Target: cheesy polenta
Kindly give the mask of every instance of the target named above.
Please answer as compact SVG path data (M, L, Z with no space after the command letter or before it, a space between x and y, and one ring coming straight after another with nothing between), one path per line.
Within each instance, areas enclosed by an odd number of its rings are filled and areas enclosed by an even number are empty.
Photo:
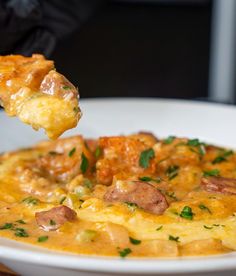
M62 75L55 71L54 63L50 60L46 60L42 55L35 54L31 57L27 57L16 55L0 56L0 105L2 105L9 116L16 116L25 123L30 125L37 130L43 127L49 138L54 139L58 137L65 131L76 126L81 116L80 110L78 106L78 90Z
M82 254L128 257L173 257L195 255L221 254L236 250L236 154L231 150L203 143L197 139L178 138L173 136L161 140L149 133L142 132L135 135L111 137L102 137L98 139L84 139L81 135L58 140L42 142L33 147L2 154L0 160L0 236L55 250L59 250Z

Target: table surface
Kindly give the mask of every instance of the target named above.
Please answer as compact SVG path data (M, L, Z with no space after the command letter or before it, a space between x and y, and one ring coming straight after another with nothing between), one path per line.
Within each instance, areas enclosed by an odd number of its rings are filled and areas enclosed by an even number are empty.
M10 276L17 275L15 273L11 272L11 270L4 266L5 265L0 264L0 276Z

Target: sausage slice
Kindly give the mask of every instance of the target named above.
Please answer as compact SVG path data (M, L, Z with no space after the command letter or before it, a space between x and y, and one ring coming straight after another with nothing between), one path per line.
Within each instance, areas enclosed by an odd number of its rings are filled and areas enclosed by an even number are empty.
M209 177L205 178L202 178L201 183L202 188L207 191L209 192L236 195L236 179L232 178L218 177Z
M159 215L163 213L168 207L168 204L164 195L152 185L148 183L139 181L117 181L116 185L110 187L103 197L105 201L113 202L117 201L118 202L128 202L137 204L141 208L148 212Z
M56 207L53 208L47 211L37 212L35 214L36 221L37 223L43 230L48 231L54 231L56 230L65 223L65 222L74 220L76 217L76 212L68 207L63 205L62 206Z

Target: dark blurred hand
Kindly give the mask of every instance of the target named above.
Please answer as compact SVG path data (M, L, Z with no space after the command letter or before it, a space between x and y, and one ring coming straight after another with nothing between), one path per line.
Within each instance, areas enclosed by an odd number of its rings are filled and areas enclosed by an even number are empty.
M11 1L0 0L0 55L11 54L20 54L28 56L34 53L41 53L48 57L52 52L56 44L57 40L62 38L74 31L85 21L101 1L101 0L37 0L9 0Z

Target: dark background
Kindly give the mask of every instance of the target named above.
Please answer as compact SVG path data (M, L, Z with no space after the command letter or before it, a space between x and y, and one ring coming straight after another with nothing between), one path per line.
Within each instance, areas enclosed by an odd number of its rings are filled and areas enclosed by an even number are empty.
M74 83L79 86L81 97L128 96L144 96L186 98L198 98L207 97L208 81L210 36L212 5L212 1L186 1L184 3L176 1L169 4L157 3L110 3L100 6L82 27L71 35L58 42L51 58L55 60L58 71L62 72Z

